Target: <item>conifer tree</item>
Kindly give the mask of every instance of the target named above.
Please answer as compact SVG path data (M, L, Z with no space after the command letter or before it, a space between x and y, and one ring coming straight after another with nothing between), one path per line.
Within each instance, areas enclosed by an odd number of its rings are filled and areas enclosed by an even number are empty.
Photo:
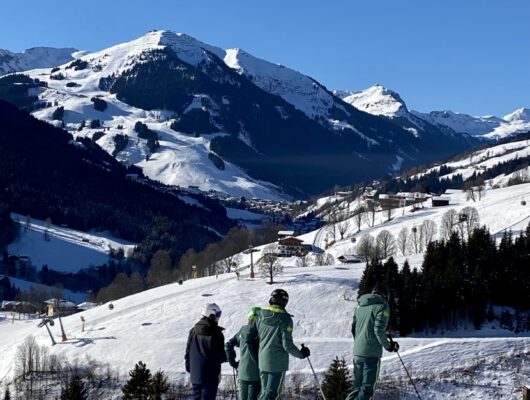
M87 390L82 380L78 376L74 376L66 386L62 388L60 400L87 400Z
M123 400L148 400L150 397L150 391L152 380L151 372L141 360L135 365L134 369L129 372L130 377L126 384L122 388L123 396Z
M159 370L153 376L150 386L150 400L161 400L163 394L169 390L169 386L167 378L163 371Z
M335 357L326 373L322 386L322 390L327 400L344 400L352 384L352 379L345 361L344 358Z

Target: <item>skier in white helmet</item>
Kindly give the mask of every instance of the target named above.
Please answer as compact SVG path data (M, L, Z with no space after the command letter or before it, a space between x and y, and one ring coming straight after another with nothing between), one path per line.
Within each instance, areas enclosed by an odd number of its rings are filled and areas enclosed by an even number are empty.
M194 400L215 400L220 379L221 368L221 364L227 361L224 349L224 340L223 329L218 324L221 314L221 309L216 303L210 303L205 305L202 311L202 317L190 331L188 338L185 356L185 363L186 371L189 372L194 393Z

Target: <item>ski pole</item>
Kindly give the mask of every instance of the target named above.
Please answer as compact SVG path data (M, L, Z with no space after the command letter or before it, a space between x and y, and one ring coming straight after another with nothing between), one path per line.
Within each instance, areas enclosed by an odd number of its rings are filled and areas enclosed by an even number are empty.
M236 400L238 400L238 392L237 388L236 371L234 367L233 369L233 373L234 385L234 389Z
M326 400L326 398L322 389L322 387L318 378L312 365L311 361L309 357L307 357L307 359L309 363L311 369L314 377L318 385L321 395L323 399L324 400Z
M398 351L396 351L396 355L397 354L400 361L415 391L419 400L423 400L422 399L413 380L412 380L411 376L402 359ZM393 339L391 334L389 330L387 333L387 337L389 338L390 342L393 342Z
M411 376L404 363L399 353L399 352L395 351L398 356L403 366L414 389L419 399L419 400L423 400L422 399L413 380L412 380Z

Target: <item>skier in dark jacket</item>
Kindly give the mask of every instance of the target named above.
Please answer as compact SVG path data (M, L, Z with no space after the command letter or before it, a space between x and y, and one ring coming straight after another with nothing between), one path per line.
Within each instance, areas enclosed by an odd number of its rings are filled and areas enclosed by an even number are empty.
M194 400L214 400L216 395L220 379L221 368L221 364L227 361L224 349L224 343L223 328L218 326L218 322L221 315L221 310L217 304L211 303L204 306L202 313L202 317L196 325L190 330L188 338L185 356L185 363L186 371L190 373L190 377L194 393Z
M259 351L258 355L261 383L261 393L259 397L260 400L276 400L279 396L282 386L285 373L289 368L289 354L300 359L310 356L310 351L304 344L300 350L293 342L292 334L293 328L293 323L291 315L286 312L285 308L289 300L289 297L286 291L281 289L277 289L272 292L269 302L269 306L263 308L257 312L256 322L252 329L253 333L259 337Z
M352 332L354 339L353 353L354 357L354 380L352 388L348 394L346 400L369 400L373 398L378 378L381 357L383 348L391 352L396 352L400 349L398 343L388 340L387 331L390 314L388 303L388 291L383 285L376 285L370 294L366 294L360 297L353 317Z
M258 366L258 340L256 336L252 335L251 328L255 321L257 313L260 309L259 307L253 307L249 310L248 317L248 324L241 327L238 333L225 344L225 349L228 361L233 368L237 369L239 388L239 400L257 400L260 392L260 372ZM236 346L240 348L240 359L238 363L236 360L236 354L234 349Z

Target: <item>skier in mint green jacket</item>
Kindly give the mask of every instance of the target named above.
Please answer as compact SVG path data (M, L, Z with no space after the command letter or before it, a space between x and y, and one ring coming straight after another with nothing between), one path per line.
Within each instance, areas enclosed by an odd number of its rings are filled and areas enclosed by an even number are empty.
M380 363L383 348L391 352L396 352L400 349L398 343L388 339L387 333L390 311L388 304L388 290L383 285L376 285L370 294L366 294L360 297L353 317L352 332L354 339L353 353L354 357L354 380L352 388L348 394L346 400L371 400L374 394L379 372Z
M258 354L261 383L261 393L258 400L275 400L279 398L286 371L289 369L289 354L300 359L310 356L310 351L304 344L300 350L293 342L292 334L293 328L293 323L291 315L285 310L289 297L286 291L282 289L277 289L272 292L269 302L269 306L263 308L257 312L257 316L255 324L252 329L254 335L259 336L259 356Z
M257 312L261 309L258 307L251 307L248 314L248 324L241 327L238 333L231 338L225 345L225 350L229 364L237 370L240 400L257 400L260 392L260 372L258 366L258 338L250 332L256 317ZM240 348L240 359L238 363L236 360L236 354L234 349L236 346Z

